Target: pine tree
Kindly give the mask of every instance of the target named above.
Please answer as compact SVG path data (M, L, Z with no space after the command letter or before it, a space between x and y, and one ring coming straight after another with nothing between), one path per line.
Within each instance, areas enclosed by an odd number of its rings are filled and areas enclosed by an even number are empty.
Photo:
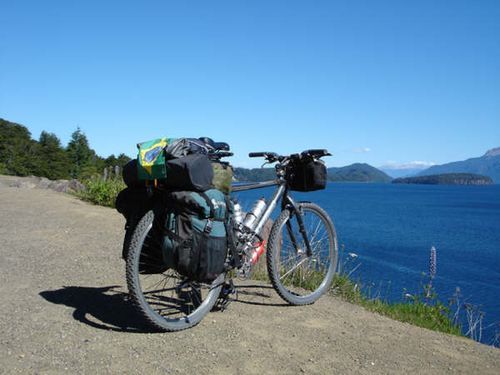
M66 151L70 164L70 176L73 178L80 179L87 178L99 172L96 164L97 156L94 151L90 149L88 141L86 136L78 126L76 131L72 133L71 139L67 146Z
M67 154L62 147L59 139L55 134L42 131L39 139L37 152L38 156L36 172L35 174L37 175L46 177L50 179L69 179L70 165Z
M37 142L31 139L31 134L26 127L21 125L4 120L0 118L0 166L3 173L15 175L24 176L32 174L35 168L36 160Z

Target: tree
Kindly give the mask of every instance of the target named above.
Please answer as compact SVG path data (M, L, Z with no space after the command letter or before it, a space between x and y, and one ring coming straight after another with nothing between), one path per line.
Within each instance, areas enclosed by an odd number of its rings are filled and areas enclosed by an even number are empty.
M113 167L118 166L122 168L125 165L131 160L128 156L122 153L117 157L113 154L104 160L106 168L107 167Z
M70 164L67 154L62 147L59 139L55 134L42 131L39 139L37 152L38 156L36 169L34 174L52 179L65 179L69 178L70 173Z
M79 128L72 134L71 139L67 146L66 151L70 164L70 177L78 179L87 178L99 172L96 165L97 157L94 151L90 147L86 136Z
M0 118L0 163L2 166L3 173L24 176L32 174L36 163L37 142L31 139L31 134L26 127L19 124L13 123Z

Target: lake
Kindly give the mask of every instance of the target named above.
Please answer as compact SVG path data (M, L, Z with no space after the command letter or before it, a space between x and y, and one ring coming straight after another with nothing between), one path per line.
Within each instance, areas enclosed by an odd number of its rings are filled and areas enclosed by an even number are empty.
M433 283L440 300L447 303L460 287L460 305L463 311L463 303L477 305L484 314L482 342L491 344L500 331L500 185L474 186L330 183L325 190L308 193L293 193L295 199L315 202L324 208L333 218L338 236L339 244L345 248L342 259L348 270L356 268L351 277L365 285L365 292L373 296L378 295L390 301L402 301L406 293L413 295L422 290L422 285L428 282L429 257L432 245L437 249L437 273ZM268 188L238 193L238 199L246 210L260 196L270 197L273 189ZM358 256L354 258L347 253L353 253Z

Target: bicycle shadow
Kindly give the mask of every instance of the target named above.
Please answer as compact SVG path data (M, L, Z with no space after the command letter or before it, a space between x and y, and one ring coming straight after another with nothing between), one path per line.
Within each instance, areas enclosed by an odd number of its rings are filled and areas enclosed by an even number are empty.
M66 286L60 289L43 291L38 294L49 302L75 308L73 315L74 319L95 328L111 331L134 333L152 333L157 331L145 323L143 318L136 312L131 303L127 301L128 294L114 290L120 286L93 287L71 286Z
M274 288L270 285L237 285L237 293L238 297L233 302L244 304L260 306L279 307L287 307L292 306L287 303L283 302L277 303L272 301L272 297L269 293L275 293Z
M97 287L65 286L60 289L43 291L38 294L47 301L54 304L63 305L74 308L73 319L95 328L110 331L133 333L155 333L160 332L147 324L142 316L138 313L127 299L129 294L115 290L120 287L114 284L113 286ZM272 297L267 292L273 293L274 289L267 285L243 285L237 286L238 298L232 302L244 304L272 307L285 307L290 305L286 303L275 303L271 301ZM217 312L217 306L213 309Z

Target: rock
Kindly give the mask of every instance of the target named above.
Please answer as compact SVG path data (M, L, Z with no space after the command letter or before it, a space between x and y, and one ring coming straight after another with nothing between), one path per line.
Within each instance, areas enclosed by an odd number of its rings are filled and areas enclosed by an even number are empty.
M62 192L66 193L83 191L85 187L82 183L75 179L69 180L50 180L44 177L31 176L27 177L4 176L0 176L0 185L28 189L32 189L36 188L43 189L50 189L58 192Z

